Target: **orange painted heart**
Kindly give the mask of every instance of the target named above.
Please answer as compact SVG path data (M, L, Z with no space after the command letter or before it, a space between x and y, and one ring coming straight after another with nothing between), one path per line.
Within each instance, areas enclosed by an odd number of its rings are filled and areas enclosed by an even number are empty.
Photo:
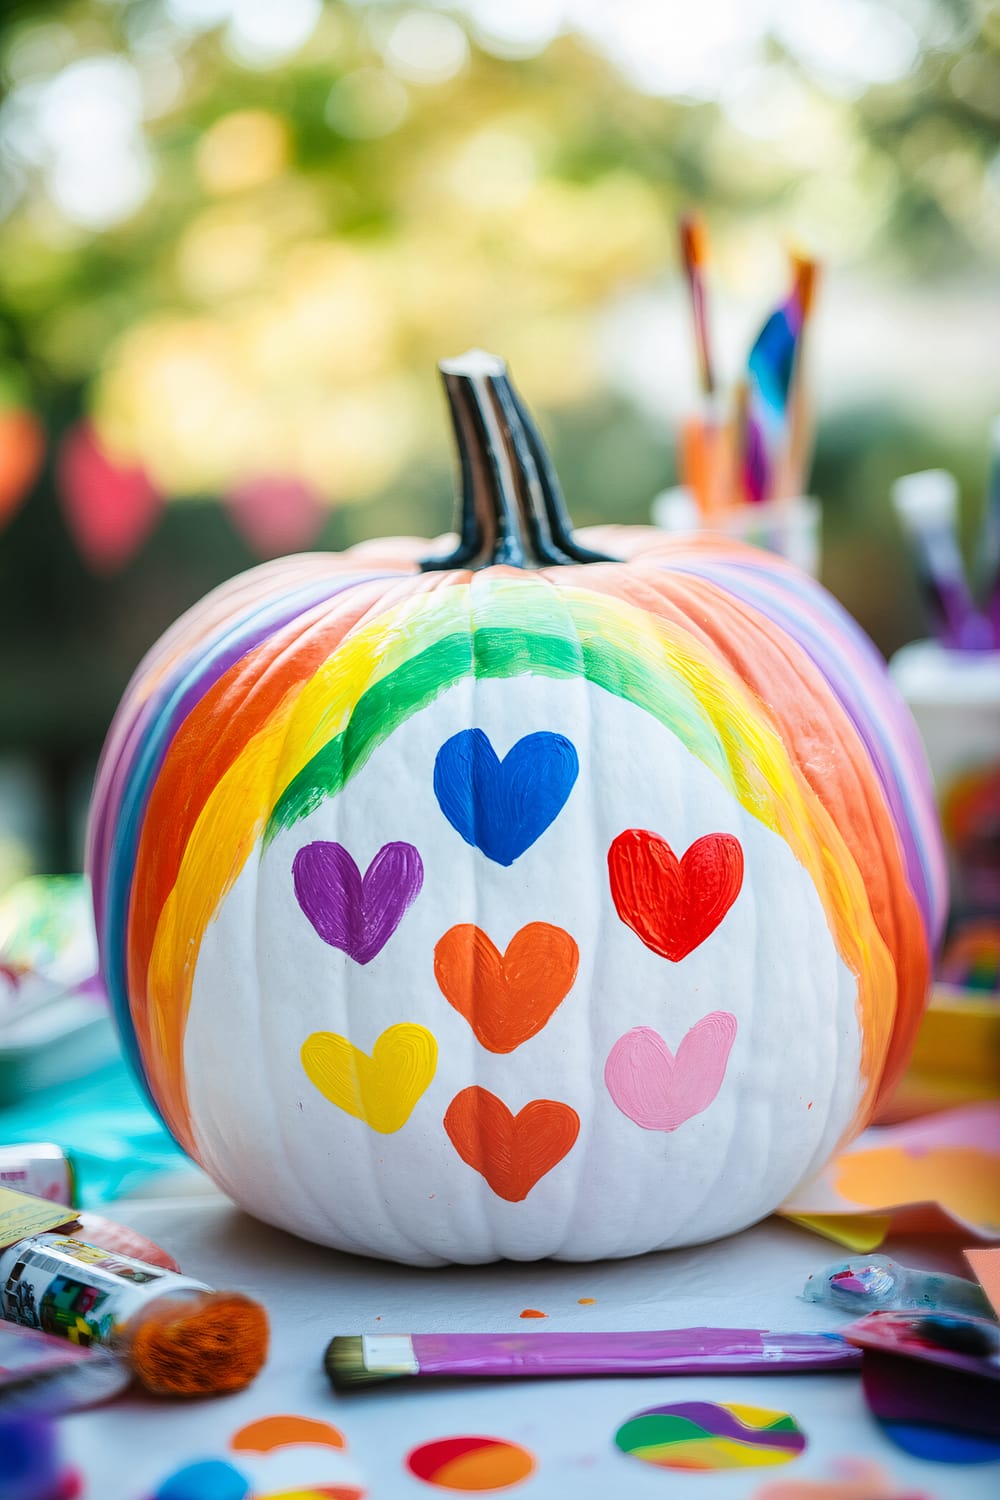
M515 1117L501 1099L477 1085L462 1090L449 1104L443 1124L459 1156L471 1167L481 1174L496 1195L510 1202L522 1202L541 1179L559 1163L573 1147L579 1133L580 1121L574 1109L563 1103L546 1099L532 1100Z
M475 924L458 924L446 932L435 947L434 971L440 989L451 1005L467 1020L481 1046L494 1053L508 1054L542 1030L575 982L579 959L578 945L564 929L542 922L533 922L518 930L502 955L487 934Z
M614 840L608 853L611 894L619 916L653 952L674 962L682 960L714 932L739 894L745 867L740 841L728 834L710 834L696 840L679 860L665 839L647 830L628 829Z

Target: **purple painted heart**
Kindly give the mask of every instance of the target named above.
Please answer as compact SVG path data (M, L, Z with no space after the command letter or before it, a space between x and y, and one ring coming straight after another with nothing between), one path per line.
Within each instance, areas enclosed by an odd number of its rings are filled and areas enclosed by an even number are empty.
M363 877L355 861L343 844L318 840L298 850L292 868L294 888L299 905L321 939L363 966L369 963L381 951L420 892L423 881L423 864L417 848L405 842L387 843L376 853Z

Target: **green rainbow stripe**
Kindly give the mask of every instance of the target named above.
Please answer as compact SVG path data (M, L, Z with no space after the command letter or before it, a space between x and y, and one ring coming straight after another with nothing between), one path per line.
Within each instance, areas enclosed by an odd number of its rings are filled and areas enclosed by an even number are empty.
M731 786L734 779L725 746L711 731L703 708L688 694L676 700L667 689L662 671L636 659L634 643L628 650L602 639L528 635L514 629L485 627L436 642L367 690L358 701L347 729L325 745L286 787L267 822L265 844L312 813L324 799L341 791L372 754L406 719L466 677L507 679L530 673L558 679L581 677L650 713L684 740L706 765Z

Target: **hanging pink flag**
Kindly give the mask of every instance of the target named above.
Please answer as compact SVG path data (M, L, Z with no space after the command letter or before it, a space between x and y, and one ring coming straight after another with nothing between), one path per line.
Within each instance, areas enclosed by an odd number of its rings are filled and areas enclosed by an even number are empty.
M226 504L234 524L254 551L265 558L299 551L307 547L317 536L327 514L325 506L316 491L301 479L291 476L259 475L241 482L226 496Z
M154 527L164 500L142 467L119 465L107 454L91 424L84 420L71 429L62 440L57 465L58 487L65 519L83 557L95 571L108 574L118 570L136 553Z
M38 474L44 454L44 434L40 424L31 412L21 408L11 408L0 412L0 528L18 511Z

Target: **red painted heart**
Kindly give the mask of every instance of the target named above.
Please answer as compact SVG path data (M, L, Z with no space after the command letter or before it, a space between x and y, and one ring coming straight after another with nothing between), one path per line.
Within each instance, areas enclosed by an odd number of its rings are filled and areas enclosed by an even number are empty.
M679 860L665 839L648 830L628 829L614 840L608 853L611 894L620 919L655 953L677 963L708 939L722 921L740 892L745 862L739 840L728 834L710 834L696 840Z

